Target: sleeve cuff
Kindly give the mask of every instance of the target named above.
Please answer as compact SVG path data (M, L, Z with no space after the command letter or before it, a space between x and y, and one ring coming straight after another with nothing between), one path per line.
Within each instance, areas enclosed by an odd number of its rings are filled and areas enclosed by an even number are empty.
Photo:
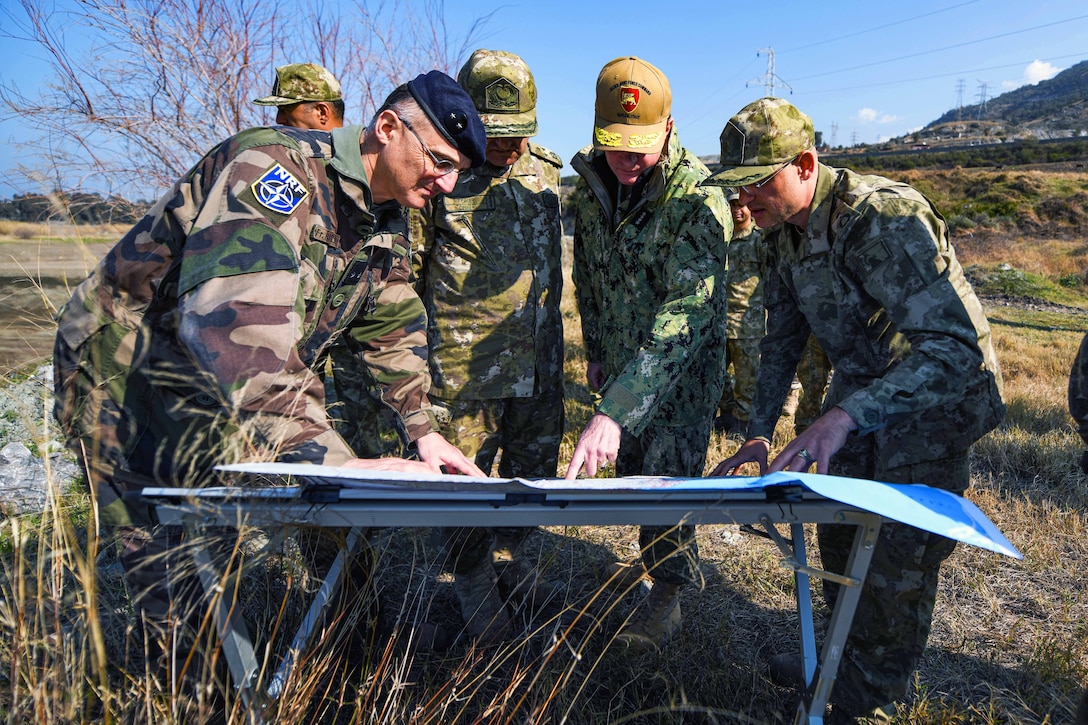
M883 408L864 391L860 391L839 402L836 406L848 414L857 425L856 435L865 435L887 426L887 420Z

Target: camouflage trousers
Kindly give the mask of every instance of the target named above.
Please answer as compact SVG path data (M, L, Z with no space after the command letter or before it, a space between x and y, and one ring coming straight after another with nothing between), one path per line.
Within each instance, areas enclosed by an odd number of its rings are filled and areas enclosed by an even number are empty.
M797 368L797 378L801 385L801 395L794 415L795 431L798 434L812 424L822 413L824 399L832 369L831 363L814 336L810 334Z
M760 338L729 338L726 343L728 367L718 412L725 417L732 416L735 420L746 423L750 419L760 356L759 346Z
M561 385L551 391L529 398L513 398L482 400L448 400L432 396L434 402L448 409L452 418L442 431L444 436L489 475L499 457L498 473L500 477L544 478L556 476L565 416ZM435 529L433 540L448 556L448 569L456 574L469 573L495 549L508 549L512 554L532 529L527 528L503 527L495 528L462 528Z
M689 427L650 426L638 438L623 431L616 467L616 475L661 475L695 477L703 475L710 432L710 419L703 424ZM655 526L642 526L638 537L644 565L654 579L675 585L683 585L690 582L702 588L704 581L699 566L699 554L693 525L678 525L673 527Z
M837 712L854 717L903 698L925 646L931 629L940 565L954 550L956 541L902 524L887 522L882 525L831 698ZM893 483L923 483L963 494L970 480L968 455L893 468L884 467L871 435L850 440L831 461L829 473ZM854 536L855 526L819 525L818 537L823 564L829 571L844 572ZM823 589L828 605L833 606L839 586L825 581Z

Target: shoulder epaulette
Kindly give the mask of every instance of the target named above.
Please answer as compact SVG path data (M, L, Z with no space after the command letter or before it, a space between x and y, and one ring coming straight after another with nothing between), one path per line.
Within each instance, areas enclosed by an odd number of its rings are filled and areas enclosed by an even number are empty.
M238 152L261 146L279 145L288 147L307 155L317 158L327 155L327 150L331 145L331 134L326 131L320 131L282 126L274 127L256 127L242 131L234 137L234 146Z
M563 161L557 154L546 148L538 145L530 141L528 145L529 152L533 155L559 168L563 168Z

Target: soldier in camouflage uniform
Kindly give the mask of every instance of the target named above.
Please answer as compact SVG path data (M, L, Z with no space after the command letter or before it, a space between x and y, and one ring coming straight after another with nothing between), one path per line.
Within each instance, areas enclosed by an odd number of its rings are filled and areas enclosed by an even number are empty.
M277 107L276 124L299 128L330 131L343 126L345 107L339 82L328 70L316 63L294 64L277 67L271 95L253 100L256 105Z
M435 199L420 215L419 236L413 235L417 269L416 288L427 309L431 399L451 413L444 435L486 472L491 472L497 455L501 455L497 473L503 477L555 477L564 422L563 390L562 255L559 191L561 159L552 152L528 141L537 132L535 79L523 60L510 52L481 49L474 52L460 70L457 80L475 102L488 137L485 163L462 175L453 191ZM510 621L500 593L535 591L530 603L543 598L532 571L513 555L530 529L522 528L436 529L448 553L462 612L470 632L481 637L488 629L499 633Z
M126 575L146 626L166 627L172 595L192 585L173 576L183 559L176 551L178 532L154 525L152 512L129 497L146 485L199 486L211 480L214 465L243 461L274 460L434 473L441 467L482 476L482 472L436 432L428 401L423 306L409 284L410 257L402 206L421 207L431 196L453 188L457 170L482 162L485 135L469 99L450 78L434 70L396 89L366 128L356 126L325 132L280 127L248 129L216 146L176 183L105 257L59 313L55 353L56 417L86 468L102 524L119 533ZM399 412L406 432L417 444L424 462L358 459L327 417L320 370L325 354L338 338L345 338L360 365L382 373L386 401Z
M761 344L761 361L748 441L713 472L721 476L747 462L758 462L761 471L806 470L816 461L818 472L896 483L926 483L962 493L970 484L969 446L1000 423L1005 411L1000 373L987 320L954 254L944 220L925 197L908 185L818 164L811 120L783 99L764 98L745 107L727 123L721 137L723 170L705 183L736 188L766 236L773 263L764 287L769 329ZM885 718L905 691L929 635L940 564L954 549L954 541L901 524L885 523L881 531L831 699L834 719ZM835 367L823 414L767 465L770 438L809 332L815 335ZM831 571L843 571L854 534L853 526L820 525L818 535L823 562ZM801 673L798 655L775 657L771 673L782 679ZM832 603L838 586L824 582L825 597Z
M607 63L598 77L593 144L579 152L571 163L580 176L574 198L575 214L573 275L586 349L589 386L601 394L601 403L579 439L566 475L571 480L584 470L589 477L614 460L617 474L702 476L713 414L719 399L725 374L726 254L733 223L721 191L698 187L709 171L695 156L681 146L670 115L671 93L665 74L640 58L626 57ZM643 561L654 581L649 599L616 639L638 649L656 647L680 626L679 587L689 581L701 583L693 526L643 527L640 533Z
M730 207L733 224L733 235L728 248L729 281L727 288L727 362L732 374L727 376L714 428L732 435L738 435L743 440L751 410L759 361L759 342L766 330L763 300L763 277L765 273L765 256L761 232L752 219L747 207L739 202L739 194L733 189L725 194Z
M829 360L814 335L810 335L798 364L796 375L801 387L800 399L794 413L794 421L795 433L799 435L822 414L822 407L832 368Z

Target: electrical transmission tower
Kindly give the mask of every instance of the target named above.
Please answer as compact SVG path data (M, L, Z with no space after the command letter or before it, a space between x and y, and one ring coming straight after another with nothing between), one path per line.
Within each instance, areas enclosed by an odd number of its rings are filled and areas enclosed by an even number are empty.
M984 81L979 80L979 108L977 117L980 121L984 113L987 97L988 84Z
M965 82L962 78L957 80L956 91L956 99L957 121L961 121L961 115L963 103L963 95L965 88Z
M837 145L837 136L838 126L837 122L833 121L831 125L831 148L835 148Z
M767 65L767 72L761 77L746 82L746 88L750 83L755 83L763 85L767 96L774 97L776 85L780 86L788 90L792 93L792 88L787 83L777 76L775 69L775 60L773 47L757 50L757 57L762 53L766 53L768 58Z

